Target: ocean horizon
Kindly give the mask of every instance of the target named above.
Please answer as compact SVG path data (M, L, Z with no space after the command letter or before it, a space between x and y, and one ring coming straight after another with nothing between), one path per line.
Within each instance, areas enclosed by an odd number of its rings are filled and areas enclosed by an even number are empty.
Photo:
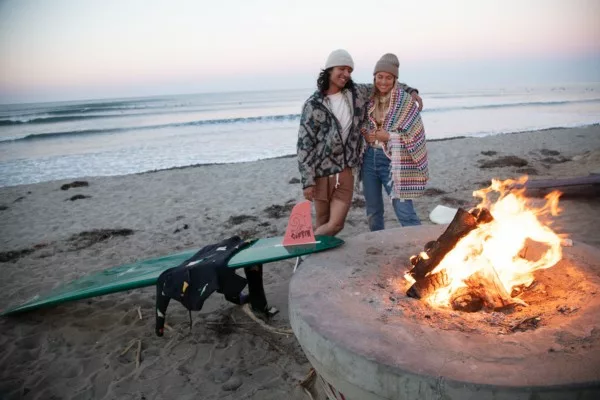
M243 162L295 155L298 126L302 105L314 89L192 94L128 98L0 105L0 187L90 176L111 176L206 164ZM542 86L524 86L456 91L422 91L424 106L422 114L428 141L461 137L477 137L497 134L589 125L600 123L600 83Z

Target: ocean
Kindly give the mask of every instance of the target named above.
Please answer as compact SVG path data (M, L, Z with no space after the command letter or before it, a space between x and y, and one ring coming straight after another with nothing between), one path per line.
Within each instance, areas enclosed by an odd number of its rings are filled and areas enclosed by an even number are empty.
M252 92L221 93L28 104L0 105L0 187L34 183L59 179L130 174L147 171L201 164L243 162L295 154L298 126L302 104L313 89ZM462 136L482 136L510 132L529 131L557 127L571 127L600 123L600 83L587 84L485 89L456 92L432 91L421 93L425 106L422 114L428 141Z

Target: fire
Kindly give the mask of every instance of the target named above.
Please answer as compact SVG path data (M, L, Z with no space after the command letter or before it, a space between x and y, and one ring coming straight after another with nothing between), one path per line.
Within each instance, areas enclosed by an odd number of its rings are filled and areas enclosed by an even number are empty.
M555 216L559 213L558 202L560 192L553 192L546 196L544 205L538 208L528 205L523 193L524 189L516 190L511 188L522 186L528 178L525 177L517 181L513 180L500 181L494 179L490 187L473 192L474 196L482 199L477 208L487 208L493 217L491 222L480 224L459 241L455 247L447 254L430 274L445 272L448 284L438 289L425 299L433 306L448 306L453 296L459 289L467 287L467 279L472 286L474 273L478 277L485 277L484 282L500 282L501 286L498 290L503 296L509 299L513 289L522 285L526 287L532 284L534 279L533 272L540 269L550 268L562 259L561 238L548 227L541 223L537 217L549 214ZM527 249L526 242L541 242L542 254L534 260L529 260L523 256ZM525 304L518 299L510 299L515 303ZM496 201L492 203L492 197L497 197Z

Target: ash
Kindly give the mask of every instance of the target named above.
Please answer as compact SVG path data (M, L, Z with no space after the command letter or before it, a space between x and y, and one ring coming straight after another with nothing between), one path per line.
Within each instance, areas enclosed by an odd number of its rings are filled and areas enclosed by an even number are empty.
M529 306L517 305L494 311L462 312L447 308L434 308L424 301L407 297L405 293L410 285L402 277L410 266L407 259L392 255L390 251L375 251L369 250L364 264L374 263L380 266L376 275L371 268L357 268L353 271L349 289L362 295L361 301L370 305L378 315L377 319L385 324L408 319L414 323L426 324L436 329L490 335L511 335L533 330L549 328L557 328L577 317L593 297L600 295L600 278L583 259L564 258L552 268L536 271L534 283L526 288L520 288L512 292ZM585 347L587 343L567 338L558 338L559 348L548 351L567 351ZM590 340L597 341L600 337L600 331L591 332Z

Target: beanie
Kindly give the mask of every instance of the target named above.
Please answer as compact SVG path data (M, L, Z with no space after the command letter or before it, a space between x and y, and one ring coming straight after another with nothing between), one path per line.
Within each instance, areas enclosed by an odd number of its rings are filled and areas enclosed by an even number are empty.
M354 69L354 63L351 56L347 51L342 49L338 49L330 53L328 57L325 65L325 69L338 66L348 66Z
M399 60L394 54L390 53L385 53L379 60L376 64L374 71L374 75L380 72L386 72L391 74L398 79L399 64Z

